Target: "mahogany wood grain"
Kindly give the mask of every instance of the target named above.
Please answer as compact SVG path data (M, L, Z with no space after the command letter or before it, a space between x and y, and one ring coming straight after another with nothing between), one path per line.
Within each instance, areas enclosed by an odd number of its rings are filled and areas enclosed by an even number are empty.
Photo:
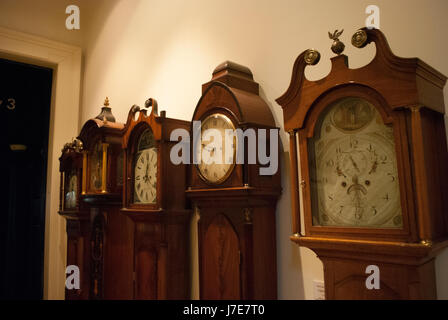
M201 260L201 299L209 299L216 300L220 299L231 300L237 300L241 298L240 254L240 247L238 237L231 224L224 215L218 213L214 218L205 231L201 255L208 257Z
M147 111L136 106L132 107L129 113L127 122L123 131L122 147L124 151L124 176L123 205L121 213L131 218L134 223L134 246L133 250L135 279L134 298L140 300L186 299L190 299L189 272L189 248L188 244L190 211L186 199L185 192L187 180L187 171L186 164L175 165L171 162L170 157L171 149L179 142L170 140L171 133L178 128L188 130L190 126L189 122L166 117L164 112L159 116L157 112L157 102L152 99L154 105L148 116ZM152 130L158 151L157 172L157 199L155 204L135 204L133 198L134 182L134 156L137 150L139 137L148 127Z

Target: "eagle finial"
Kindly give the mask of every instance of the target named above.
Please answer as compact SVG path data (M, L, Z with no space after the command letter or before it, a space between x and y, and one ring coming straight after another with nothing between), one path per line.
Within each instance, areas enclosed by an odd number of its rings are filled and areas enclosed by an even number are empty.
M329 32L328 31L329 38L333 40L333 43L331 47L331 50L338 55L339 55L344 51L345 47L344 43L339 40L339 38L342 34L344 30L343 28L341 31L337 30L336 29L333 33Z

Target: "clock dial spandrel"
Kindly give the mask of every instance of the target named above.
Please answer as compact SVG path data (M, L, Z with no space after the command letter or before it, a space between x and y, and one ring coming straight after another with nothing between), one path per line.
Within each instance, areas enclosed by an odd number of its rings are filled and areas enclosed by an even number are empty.
M388 228L402 228L402 213L400 199L399 181L394 139L393 128L383 123L381 116L375 107L365 100L353 97L347 97L339 100L327 107L326 111L321 115L313 138L309 139L309 152L311 193L313 217L313 225L322 226Z

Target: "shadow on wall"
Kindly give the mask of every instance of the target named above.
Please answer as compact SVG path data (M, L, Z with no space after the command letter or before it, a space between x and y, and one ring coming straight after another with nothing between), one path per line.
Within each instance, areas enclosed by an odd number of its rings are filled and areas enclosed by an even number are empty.
M288 134L284 130L280 130L280 138L279 165L282 177L282 194L277 204L276 217L277 270L278 290L278 299L292 299L303 300L307 298L312 300L312 280L323 280L323 266L320 260L316 259L311 259L311 261L302 261L308 257L315 256L314 252L306 248L301 248L289 239L292 234L292 219L291 198L289 138ZM268 105L274 117L276 126L283 128L283 122L282 113L275 112L282 108L277 104L270 101L265 93L262 85L260 85L260 95ZM312 269L306 268L306 266L314 262ZM304 283L307 278L310 282Z
M436 270L437 288L437 298L440 300L448 300L448 267L447 269L448 263L448 249L445 249L441 254L436 257L435 266Z
M290 240L289 238L292 233L291 225L292 225L291 203L290 192L290 171L289 152L284 152L281 145L280 160L280 165L282 173L282 195L277 205L276 216L276 222L277 260L278 294L278 299L305 299L304 275L304 271L299 247Z

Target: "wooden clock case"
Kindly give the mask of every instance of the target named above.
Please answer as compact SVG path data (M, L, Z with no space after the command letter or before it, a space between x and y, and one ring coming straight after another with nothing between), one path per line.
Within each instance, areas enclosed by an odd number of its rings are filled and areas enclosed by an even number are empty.
M82 193L81 198L88 213L89 219L89 242L86 250L85 257L89 264L88 273L80 276L88 279L90 291L87 299L133 299L133 275L132 264L133 258L132 254L133 242L132 234L133 228L132 221L120 212L122 205L122 189L123 179L121 178L123 167L121 146L124 124L115 122L107 99L101 113L96 118L88 120L83 126L78 138L82 141L84 146L83 165ZM102 178L101 189L97 190L90 185L92 151L98 141L103 147L102 160Z
M235 164L232 172L225 181L219 184L210 184L203 180L194 165L190 165L190 180L187 195L200 218L198 224L200 292L200 299L277 299L276 251L275 230L275 216L276 202L281 193L280 176L280 168L273 176L260 176L259 171L260 165L257 160L257 164ZM233 123L235 128L272 129L278 130L271 112L267 104L259 95L259 85L254 81L251 71L247 68L232 62L225 62L214 70L212 80L202 85L202 95L196 107L192 121L199 121L214 113L225 114ZM244 146L246 158L248 148L246 139ZM189 137L193 138L193 126Z
M277 101L283 108L285 130L289 132L292 194L293 234L291 240L314 251L324 264L326 299L407 299L436 298L434 259L438 252L448 244L448 158L444 114L443 88L447 78L417 58L400 58L393 54L382 31L364 28L353 35L352 44L361 48L372 42L376 45L376 57L367 65L358 69L349 69L347 56L341 55L332 58L332 68L330 74L318 81L308 81L304 74L305 66L319 62L315 50L308 50L299 55L295 62L290 87ZM312 221L307 141L313 136L318 117L330 103L345 96L361 97L376 106L384 122L393 126L396 150L403 219L403 229L382 229L329 227L313 226ZM367 265L377 265L380 270L380 290L367 290L365 282L367 277L366 270ZM303 195L305 234L301 227L299 193ZM300 163L301 181L299 181L297 151L300 151Z
M157 103L153 98L146 101L146 107L151 107L151 112L147 116L147 111L136 106L130 110L124 132L122 143L125 154L125 180L123 196L124 209L120 210L135 222L134 231L133 256L135 256L133 266L135 275L134 294L134 299L189 299L189 221L191 213L187 206L185 194L187 169L186 164L174 165L170 159L171 149L179 142L170 140L171 132L177 129L188 130L191 122L167 118L164 110L159 117L157 109ZM157 170L157 199L155 204L139 204L133 203L134 178L134 156L140 135L147 127L151 129L158 149Z
M70 143L65 144L60 159L60 189L59 214L66 219L67 245L67 265L77 265L80 269L80 273L84 274L88 273L88 265L84 258L85 249L88 244L89 235L87 231L89 222L89 216L84 204L80 199L82 178L83 146L81 140L75 140ZM65 197L70 172L75 173L77 178L76 205L71 208L67 208L65 202ZM66 300L73 300L86 299L88 296L88 290L82 289L88 287L88 283L85 278L81 278L81 282L80 289L70 290L66 290Z

